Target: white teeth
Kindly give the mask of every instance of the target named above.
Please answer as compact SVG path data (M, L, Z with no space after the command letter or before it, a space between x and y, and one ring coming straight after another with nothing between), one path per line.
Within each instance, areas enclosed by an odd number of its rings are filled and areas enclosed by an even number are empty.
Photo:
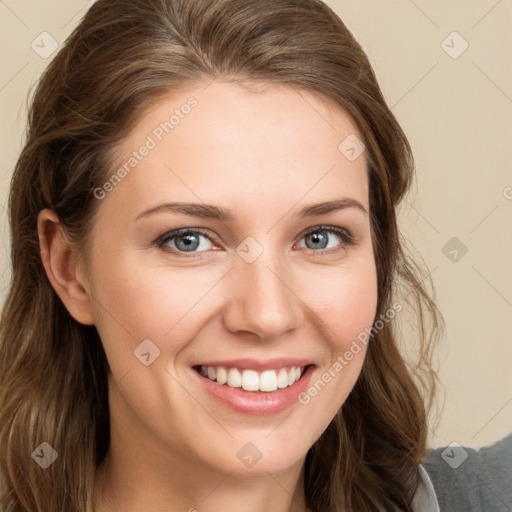
M257 372L253 370L244 370L242 373L242 388L247 391L259 391L259 377Z
M234 388L243 386L242 385L242 378L240 373L237 369L233 368L230 368L228 372L228 376L227 385Z
M219 384L225 384L228 380L228 374L225 368L223 367L218 367L217 370L217 374L216 379Z
M283 389L291 385L301 377L304 368L296 367L283 368L275 370L266 370L262 372L247 369L245 370L240 370L236 368L214 367L209 367L201 366L200 371L201 375L219 383L224 384L234 388L241 388L247 391L258 391L270 392L279 389Z
M282 368L279 372L278 376L277 377L277 385L279 389L286 388L288 385L288 374L284 368Z
M267 392L273 391L277 389L277 378L276 373L273 369L268 371L264 371L259 379L259 390Z

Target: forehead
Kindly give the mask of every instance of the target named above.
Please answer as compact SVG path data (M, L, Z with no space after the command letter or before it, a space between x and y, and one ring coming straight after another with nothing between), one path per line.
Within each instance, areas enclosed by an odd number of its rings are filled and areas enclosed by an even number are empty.
M364 153L353 161L342 151L344 142L360 135L355 123L345 110L324 96L313 92L282 86L252 84L247 86L217 80L209 85L205 83L187 87L160 98L140 114L132 130L118 148L117 168L124 166L126 171L122 186L117 187L112 196L128 195L132 204L147 201L149 197L167 199L200 200L211 203L223 198L230 203L239 200L241 208L248 199L263 205L292 205L307 195L307 203L346 195L357 199L368 208L367 191L367 168Z

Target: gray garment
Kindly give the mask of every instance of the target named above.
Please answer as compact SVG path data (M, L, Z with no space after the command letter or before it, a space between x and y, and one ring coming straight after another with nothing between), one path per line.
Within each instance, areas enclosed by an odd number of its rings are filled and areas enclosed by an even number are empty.
M512 433L492 445L476 449L461 446L453 443L449 446L433 449L428 452L424 465L433 484L441 512L512 512Z

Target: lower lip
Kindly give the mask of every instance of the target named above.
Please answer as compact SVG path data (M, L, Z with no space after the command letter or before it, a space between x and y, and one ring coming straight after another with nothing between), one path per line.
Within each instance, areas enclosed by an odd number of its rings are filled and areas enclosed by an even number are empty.
M298 403L298 396L305 391L308 385L314 366L310 364L306 369L300 379L290 386L270 392L254 391L246 391L241 388L233 388L223 384L219 384L202 375L193 368L192 371L200 381L207 391L223 404L228 407L240 413L257 415L274 414L284 411L295 403Z

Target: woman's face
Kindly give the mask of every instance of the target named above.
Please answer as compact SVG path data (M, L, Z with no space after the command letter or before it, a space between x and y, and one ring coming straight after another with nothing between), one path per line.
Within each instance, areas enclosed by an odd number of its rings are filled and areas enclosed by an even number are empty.
M344 402L360 374L366 350L360 342L358 351L350 349L359 334L372 325L377 305L377 279L370 230L366 161L356 142L357 127L344 111L315 94L284 87L256 93L219 80L170 95L143 113L133 131L120 148L119 166L112 168L107 184L96 192L100 206L92 234L89 265L79 270L112 372L110 396L112 439L142 461L159 459L167 464L200 465L227 473L277 473L301 461ZM223 385L199 374L200 365L213 367ZM307 367L303 376L291 386L290 367ZM339 201L337 209L315 205ZM192 232L171 237L176 230L186 228ZM252 386L261 387L275 391L254 391Z

